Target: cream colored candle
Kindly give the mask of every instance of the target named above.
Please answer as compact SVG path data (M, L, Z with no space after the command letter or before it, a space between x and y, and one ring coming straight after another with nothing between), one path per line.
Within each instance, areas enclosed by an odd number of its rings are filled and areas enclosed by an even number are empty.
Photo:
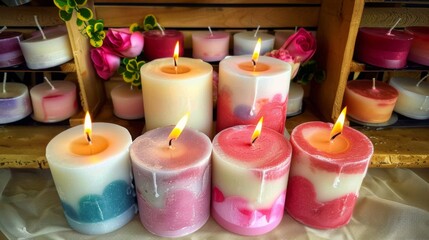
M239 55L252 54L254 50L258 38L261 38L261 49L260 54L263 55L267 52L273 50L275 37L272 35L267 33L257 32L239 32L241 33L236 33L233 38L234 42L233 41L234 48L233 46L234 55Z

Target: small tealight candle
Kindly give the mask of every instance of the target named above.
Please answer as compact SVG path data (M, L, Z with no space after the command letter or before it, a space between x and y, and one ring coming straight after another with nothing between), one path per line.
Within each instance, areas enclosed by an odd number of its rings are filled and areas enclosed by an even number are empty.
M76 86L75 83L68 81L50 81L45 77L46 82L37 85L31 88L30 93L32 104L33 109L33 113L32 118L37 121L42 122L57 122L65 120L69 118L77 112Z
M300 113L301 113L303 101L304 91L303 87L299 84L291 81L288 95L287 112L287 116L294 116Z
M200 229L206 222L210 215L211 152L212 146L209 138L201 132L188 128L184 128L186 121L186 116L178 123L176 127L168 126L148 131L141 136L135 139L130 148L130 152L137 191L140 219L144 227L153 234L165 237L178 237L187 235Z
M184 44L184 35L180 31L174 30L163 30L161 27L161 30L152 30L143 32L144 40L144 48L143 52L146 60L150 61L155 59L162 58L171 57L175 47L176 42L179 41L179 56L184 56L184 50L183 48Z
M429 66L429 26L415 26L411 27L407 27L405 28L405 32L407 32L411 34L414 38L412 42L411 48L408 56L408 60L424 65Z
M19 32L7 31L2 31L0 34L0 68L15 66L20 64L24 62L24 57L23 57L19 43L23 40L23 34Z
M330 123L318 122L308 122L300 124L292 131L290 140L293 148L289 181L287 188L286 209L289 215L298 221L313 228L324 229L338 228L348 223L352 216L354 207L357 200L360 187L367 170L370 159L373 153L373 146L370 140L362 133L349 127L344 127L341 131L341 124L345 117L345 111L343 111L334 127Z
M10 82L6 82L7 74L5 72L2 87L0 91L0 124L11 123L22 119L28 116L32 111L31 103L29 95L27 86L23 84L19 83Z
M282 220L284 213L284 207L292 150L289 141L285 139L283 135L269 128L261 128L260 121L257 126L253 125L245 125L235 126L224 130L217 134L213 140L212 214L213 217L219 225L232 232L243 235L261 235L274 229Z
M209 28L210 32L196 32L192 33L192 42L193 58L200 59L207 62L213 62L220 61L228 55L229 51L229 46L230 34L226 32L213 31Z
M429 119L429 84L427 81L428 75L420 80L409 78L405 78L397 77L391 78L389 84L398 90L399 94L398 99L395 106L394 111L410 118L420 120Z
M84 124L68 129L54 137L48 144L46 150L46 156L58 194L62 204L66 219L71 227L78 232L86 234L102 234L114 231L125 225L133 218L137 211L134 188L132 183L131 164L129 153L129 149L132 139L128 130L118 125L109 123L93 123L92 131L88 113Z
M372 80L357 80L349 81L346 86L343 103L348 109L348 115L354 119L366 123L385 123L390 119L398 97L398 91L388 84L374 79Z
M271 51L274 46L274 42L275 38L274 35L259 32L259 28L254 32L248 32L250 31L235 33L233 39L233 49L234 55L241 55L252 54L255 46L259 38L261 38L261 47L260 54L263 55L267 52Z
M144 117L144 111L142 91L137 87L133 87L132 85L125 83L121 83L114 87L111 92L111 96L113 107L113 111L116 116L120 118L130 120L139 119Z

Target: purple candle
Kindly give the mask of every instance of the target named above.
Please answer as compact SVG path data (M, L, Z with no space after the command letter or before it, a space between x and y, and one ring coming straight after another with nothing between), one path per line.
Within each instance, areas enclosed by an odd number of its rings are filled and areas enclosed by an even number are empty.
M179 41L179 45L180 47L179 52L179 56L183 56L184 52L183 45L184 47L184 37L182 33L178 31L174 30L152 30L150 31L144 32L144 53L145 59L149 61L160 58L171 57L173 56L175 46L177 41Z
M2 92L0 89L0 124L11 123L22 119L29 115L32 111L31 103L29 95L27 86L23 84L11 82L12 83L4 83Z
M389 29L383 28L375 28L363 27L359 29L356 41L355 55L358 60L375 66L392 69L397 69L405 67L408 54L410 49L413 36L408 33L402 31L396 30L389 31Z
M408 60L424 65L429 66L429 26L415 26L413 27L406 27L405 30L406 32L411 34L414 38L412 42L411 48L408 56Z
M19 42L23 40L23 35L19 32L15 32L9 31L7 32L1 32L0 35L0 68L7 67L15 66L20 64L24 62L24 58L22 54Z

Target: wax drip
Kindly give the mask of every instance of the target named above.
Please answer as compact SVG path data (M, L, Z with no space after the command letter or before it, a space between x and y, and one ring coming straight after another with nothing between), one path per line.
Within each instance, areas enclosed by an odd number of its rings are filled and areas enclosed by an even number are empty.
M254 34L254 37L257 37L257 34L260 28L260 26L259 24Z
M165 35L164 29L162 27L158 22L157 25L160 30L162 35Z
M251 108L250 115L250 116L254 116L255 115L256 105L257 97L258 93L258 89L259 81L257 77L256 81L256 85L254 89L254 94Z
M155 195L156 198L160 197L159 196L157 187L156 178L156 173L154 172L152 172L153 180Z
M45 41L46 39L46 37L38 21L38 19L37 15L34 15L34 19L37 26L39 30L40 31L42 36Z
M391 27L387 33L387 35L393 35L391 33L395 27L396 27L401 20L401 18L399 18L395 24Z
M3 82L3 86L2 90L4 90L1 92L6 93L6 84L7 76L7 72L5 72L4 75Z

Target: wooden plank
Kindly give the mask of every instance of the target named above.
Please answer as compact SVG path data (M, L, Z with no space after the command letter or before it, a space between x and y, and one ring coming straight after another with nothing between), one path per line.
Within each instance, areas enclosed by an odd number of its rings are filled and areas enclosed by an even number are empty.
M181 6L177 7L173 6L116 6L96 6L96 13L98 17L104 20L106 27L119 27L128 26L134 22L142 23L144 17L148 14L154 14L162 26L168 28L206 28L210 26L214 28L255 28L259 25L263 28L278 28L293 27L297 26L302 27L315 27L318 25L319 11L319 7L315 6L305 7L251 7L185 7Z
M95 0L95 4L104 3L143 3L148 4L146 3L157 4L213 4L318 4L322 1L318 0L265 0L267 1L261 0L205 0L201 1L193 0L128 0L124 1L118 0Z
M397 26L397 28L403 28L407 26L429 26L429 8L425 7L414 8L406 7L398 7L396 8L392 7L388 8L382 7L365 7L362 18L360 26L363 27L389 27L393 26L398 19L401 18L401 20Z
M58 17L58 10L55 6L43 7L32 7L28 6L10 7L0 6L0 26L17 27L23 27L32 26L36 27L34 19L34 15L37 15L40 26L52 26L61 24L65 23Z

